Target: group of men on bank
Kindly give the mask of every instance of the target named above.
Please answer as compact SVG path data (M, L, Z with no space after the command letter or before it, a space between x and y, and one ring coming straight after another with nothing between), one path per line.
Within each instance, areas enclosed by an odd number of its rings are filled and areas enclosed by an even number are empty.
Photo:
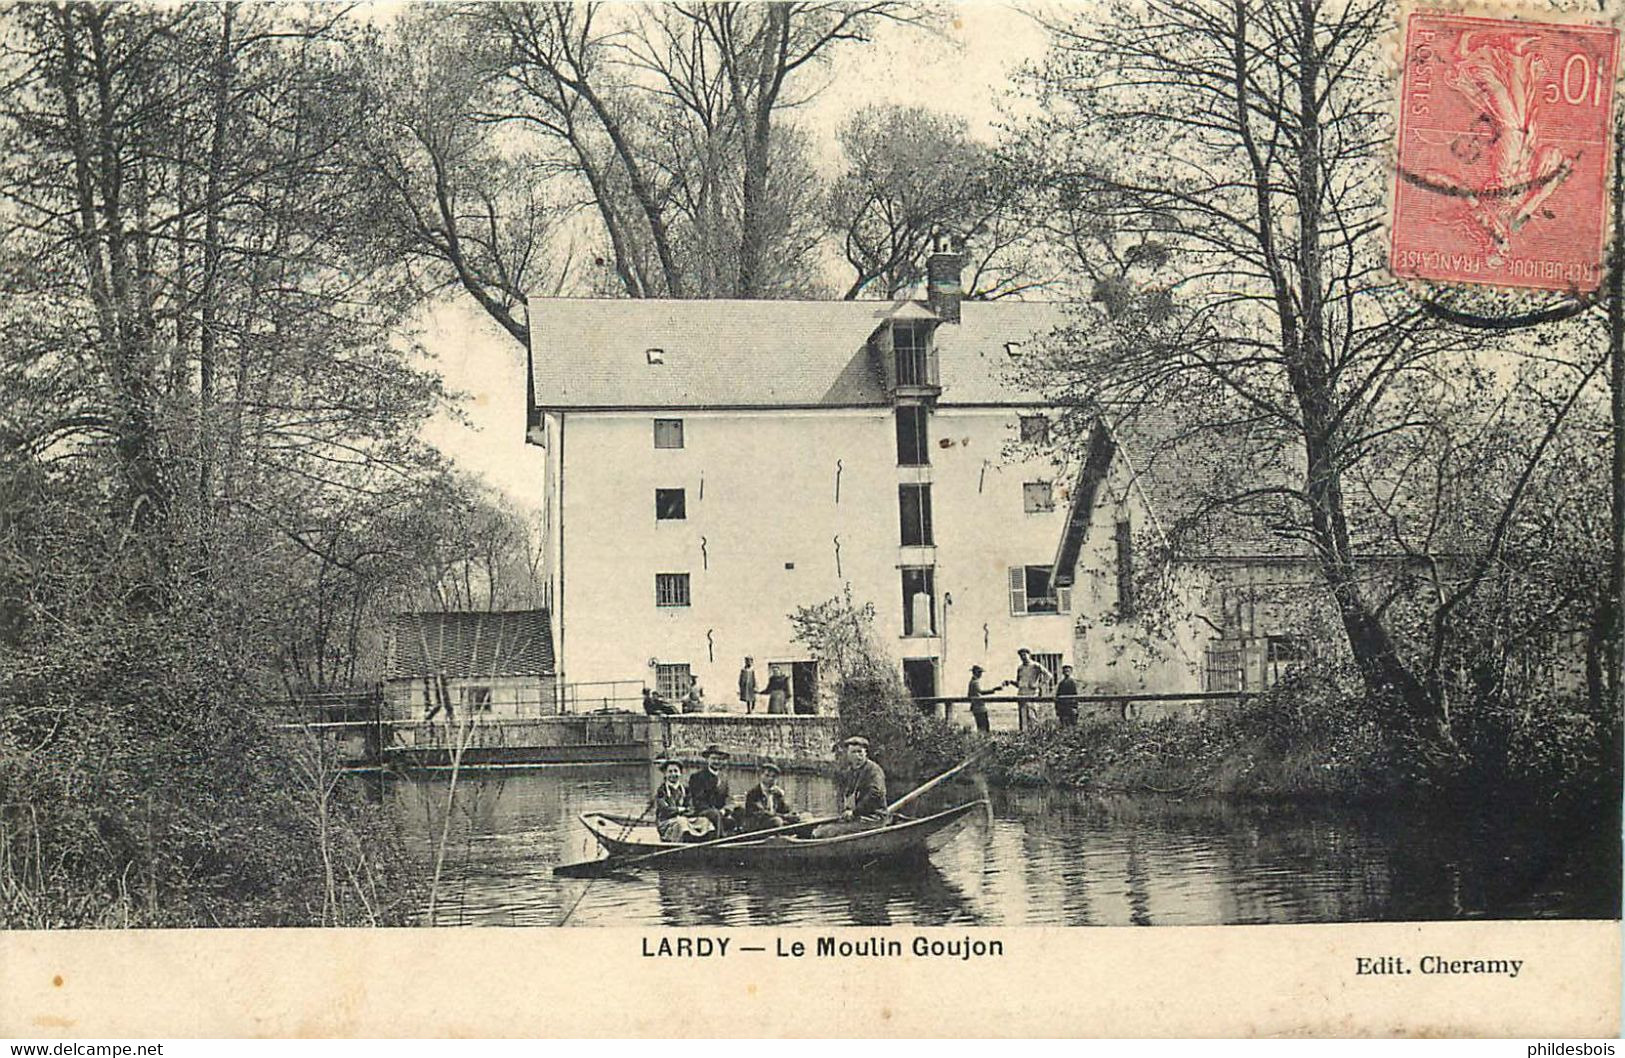
M802 821L802 814L793 810L779 782L782 770L771 758L760 763L757 783L747 792L741 805L734 805L728 781L721 771L730 754L714 743L703 751L703 764L684 781L682 762L669 758L655 762L663 777L654 794L656 826L663 842L688 842L712 840L734 834L792 826ZM844 765L838 776L842 802L840 819L821 824L812 831L814 837L834 836L884 825L887 803L885 770L868 757L869 740L854 735L836 746Z
M979 731L986 733L991 730L985 697L1007 687L1014 687L1019 698L1041 697L1045 687L1054 686L1053 699L1057 720L1061 726L1072 726L1077 722L1079 692L1071 665L1062 665L1060 680L1034 660L1029 650L1022 648L1018 650L1019 663L1014 678L1001 683L989 691L982 686L983 666L971 665L971 675L966 694L972 715ZM1025 723L1029 703L1020 702L1019 707Z

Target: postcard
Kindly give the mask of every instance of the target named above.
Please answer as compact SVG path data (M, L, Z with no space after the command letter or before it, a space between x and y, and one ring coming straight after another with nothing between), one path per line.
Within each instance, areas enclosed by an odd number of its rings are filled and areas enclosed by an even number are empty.
M1572 6L1258 0L946 4L22 4L4 13L0 188L0 1034L15 1037L1617 1036L1620 1030L1622 720L1625 708L1625 186L1618 129L1619 12Z

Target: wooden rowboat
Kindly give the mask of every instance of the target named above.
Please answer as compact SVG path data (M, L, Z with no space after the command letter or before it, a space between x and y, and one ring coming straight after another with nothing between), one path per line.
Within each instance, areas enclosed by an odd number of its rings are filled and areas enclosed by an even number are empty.
M798 831L766 837L759 840L739 839L710 848L705 842L684 844L661 841L654 826L629 817L600 813L583 813L579 818L612 859L640 857L682 849L684 854L659 857L648 862L652 865L688 866L717 865L768 868L860 863L923 857L946 843L975 812L988 806L986 800L976 800L926 817L899 820L888 825L854 833L822 838Z

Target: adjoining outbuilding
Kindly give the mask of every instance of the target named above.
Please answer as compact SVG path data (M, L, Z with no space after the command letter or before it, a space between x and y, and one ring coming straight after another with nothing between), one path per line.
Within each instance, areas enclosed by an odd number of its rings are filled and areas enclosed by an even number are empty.
M555 715L558 711L550 612L544 609L489 612L422 612L398 614L392 628L384 688L387 708L395 719L419 719L432 714L490 718Z

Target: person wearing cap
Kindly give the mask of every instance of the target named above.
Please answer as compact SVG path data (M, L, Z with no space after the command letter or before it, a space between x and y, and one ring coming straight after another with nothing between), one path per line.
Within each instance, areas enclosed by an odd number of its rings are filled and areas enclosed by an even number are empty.
M1019 697L1036 697L1045 693L1045 688L1054 685L1054 675L1032 659L1031 653L1026 647L1018 649L1019 664L1013 680L1008 681L1003 685L1015 687ZM1031 703L1021 702L1018 706L1024 728L1028 727L1027 718L1032 715L1029 707Z
M843 741L848 767L839 779L843 806L841 820L818 827L814 836L826 837L875 828L885 824L888 800L886 790L886 776L879 764L868 757L869 741L864 736L852 736Z
M761 763L759 771L759 783L751 788L745 796L741 825L742 830L763 830L792 825L800 821L800 815L791 810L785 792L777 785L781 772L779 765L773 759L766 759Z
M656 813L656 827L662 841L673 842L697 841L715 835L711 821L694 816L690 792L682 780L682 764L674 759L663 759L655 762L663 777L654 794Z
M1078 704L1079 690L1070 665L1063 665L1061 678L1055 688L1055 708L1059 724L1064 727L1075 726L1078 718Z
M720 770L724 762L729 758L729 754L717 744L711 744L703 751L704 765L689 777L688 788L694 814L711 820L716 828L716 835L720 837L724 830L731 796L728 783Z
M970 670L971 676L967 689L970 711L974 719L978 731L982 733L990 733L989 714L984 700L985 693L980 682L984 669L978 665L973 665Z

